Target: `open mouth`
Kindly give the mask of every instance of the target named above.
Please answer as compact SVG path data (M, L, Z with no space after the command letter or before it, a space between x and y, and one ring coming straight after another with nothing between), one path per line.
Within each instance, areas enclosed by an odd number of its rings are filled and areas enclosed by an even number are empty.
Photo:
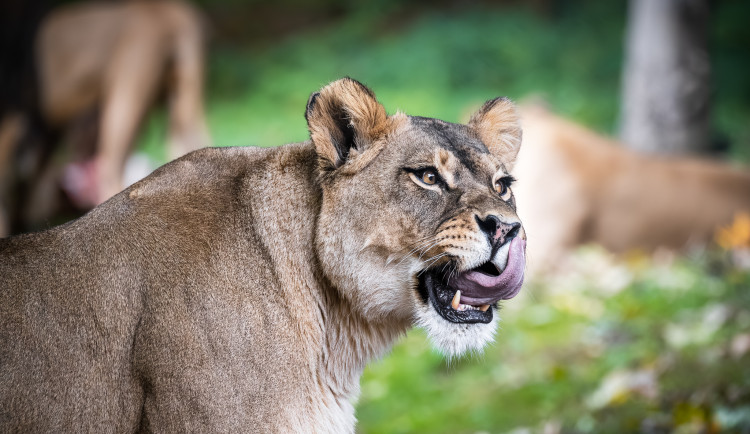
M525 265L525 241L519 238L513 238L508 253L508 260L505 269L500 270L491 262L487 262L473 269L449 276L443 270L444 266L433 270L429 269L420 274L418 290L420 295L425 303L429 301L435 309L444 319L456 323L489 323L493 316L493 308L499 300L509 299L517 295L521 288L523 282Z

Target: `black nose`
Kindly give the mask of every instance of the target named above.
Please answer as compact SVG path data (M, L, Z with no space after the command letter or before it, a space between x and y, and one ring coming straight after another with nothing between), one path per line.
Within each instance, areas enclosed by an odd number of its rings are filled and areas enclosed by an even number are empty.
M479 216L475 216L475 219L479 227L488 237L492 246L497 247L501 246L508 242L517 236L521 227L520 223L516 222L508 224L503 222L495 215L489 215L482 220Z

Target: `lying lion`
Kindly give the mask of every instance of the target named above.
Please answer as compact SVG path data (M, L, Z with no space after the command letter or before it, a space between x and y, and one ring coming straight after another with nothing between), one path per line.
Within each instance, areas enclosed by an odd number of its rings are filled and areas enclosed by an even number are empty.
M534 270L555 269L564 259L565 253L575 246L585 243L597 243L614 252L621 253L631 250L652 251L658 248L678 249L709 242L720 225L730 223L737 213L750 210L750 173L717 162L695 159L648 156L628 150L622 145L553 114L538 106L527 106L522 111L525 144L513 173L518 179L516 191L521 197L534 197L534 201L522 202L519 211L525 225L534 235L530 243L529 265Z
M42 232L0 240L0 425L0 431L67 432L132 432L137 430L179 432L352 432L355 422L353 403L359 392L359 378L367 362L383 354L412 324L424 327L434 344L449 357L482 349L492 338L498 321L497 302L517 295L524 277L526 235L516 214L509 172L520 146L520 131L513 105L503 97L486 102L466 126L398 113L389 117L369 89L352 79L342 79L311 95L306 110L311 141L271 149L231 148L198 150L161 168L76 221Z

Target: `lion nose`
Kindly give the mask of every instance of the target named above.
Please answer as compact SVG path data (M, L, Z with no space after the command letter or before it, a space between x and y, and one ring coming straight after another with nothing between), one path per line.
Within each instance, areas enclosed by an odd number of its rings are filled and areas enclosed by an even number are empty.
M487 235L490 240L490 244L494 247L498 247L503 245L517 236L522 225L518 222L508 223L502 222L496 215L489 215L482 220L479 216L475 216L475 219L480 229Z

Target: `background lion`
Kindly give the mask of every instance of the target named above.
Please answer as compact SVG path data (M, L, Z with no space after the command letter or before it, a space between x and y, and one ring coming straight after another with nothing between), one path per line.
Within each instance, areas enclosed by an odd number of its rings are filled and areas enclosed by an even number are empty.
M535 270L553 269L562 265L573 247L588 243L597 243L616 253L638 250L650 253L658 248L678 250L710 243L719 226L729 224L740 211L750 212L750 173L721 163L703 159L656 157L631 151L614 141L551 113L539 106L528 105L522 111L525 144L513 173L519 179L517 190L521 196L535 198L519 204L519 214L533 235L530 240L530 267Z
M9 113L0 123L0 177L5 178L0 193L0 202L10 209L8 218L13 231L37 228L61 210L56 194L60 185L78 208L86 210L104 201L123 188L125 166L145 117L161 95L166 95L169 117L168 158L172 159L210 143L203 107L204 55L205 32L202 17L191 5L178 1L161 0L108 3L79 3L54 9L41 22L34 46L38 99L28 113ZM62 170L52 157L62 144L66 148L64 154L75 163ZM0 235L7 234L3 222L0 214ZM40 138L39 144L29 137Z

